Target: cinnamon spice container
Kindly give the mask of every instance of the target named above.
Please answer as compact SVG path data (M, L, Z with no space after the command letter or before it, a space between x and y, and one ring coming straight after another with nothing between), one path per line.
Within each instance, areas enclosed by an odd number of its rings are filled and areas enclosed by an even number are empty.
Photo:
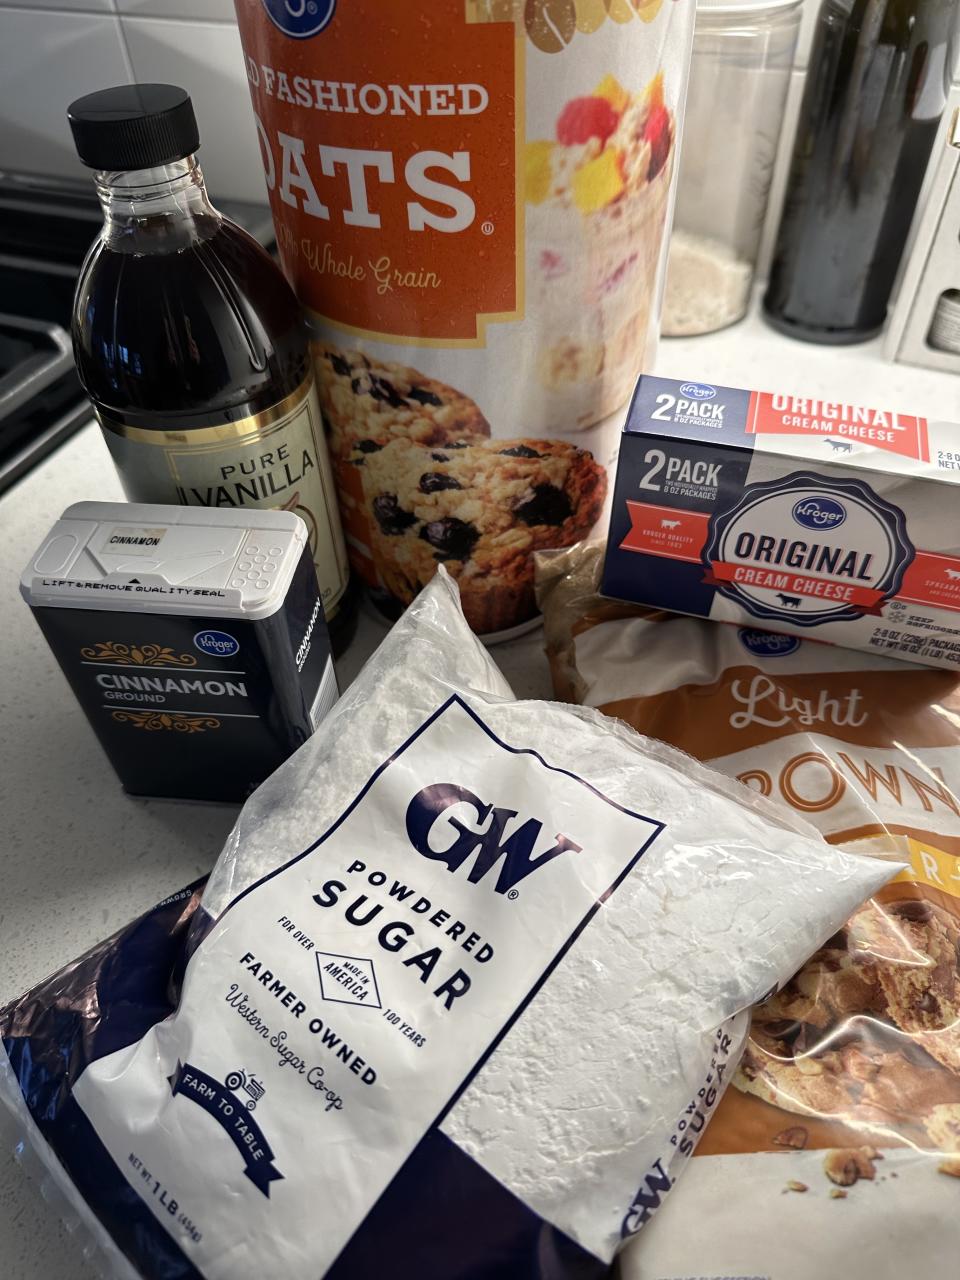
M330 648L306 524L292 512L237 511L143 504L84 502L68 507L39 547L21 576L21 591L125 789L132 794L240 802L309 736L338 695Z

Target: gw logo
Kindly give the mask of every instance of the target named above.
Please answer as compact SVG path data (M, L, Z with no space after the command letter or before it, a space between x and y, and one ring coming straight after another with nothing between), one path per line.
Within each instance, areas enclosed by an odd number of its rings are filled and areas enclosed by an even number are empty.
M563 853L579 853L583 848L564 835L556 834L554 846L533 854L544 824L530 817L504 838L506 825L517 816L517 811L486 804L467 789L451 783L440 783L423 788L411 801L406 812L406 830L413 847L424 857L446 863L449 871L456 872L474 852L475 857L467 877L471 883L479 883L502 858L494 892L516 896L515 886L534 871L544 866ZM463 806L471 811L469 817L462 818L446 812L455 806Z

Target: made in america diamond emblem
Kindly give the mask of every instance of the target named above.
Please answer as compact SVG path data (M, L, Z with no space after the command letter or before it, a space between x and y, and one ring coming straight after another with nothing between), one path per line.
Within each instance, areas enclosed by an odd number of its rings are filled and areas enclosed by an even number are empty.
M326 1001L367 1006L378 1009L382 1007L373 962L368 959L317 951L316 955L322 996Z

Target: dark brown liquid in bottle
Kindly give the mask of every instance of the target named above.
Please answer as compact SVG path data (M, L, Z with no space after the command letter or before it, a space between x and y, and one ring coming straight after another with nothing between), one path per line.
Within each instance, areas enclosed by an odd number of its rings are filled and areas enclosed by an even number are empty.
M126 423L148 429L193 428L244 417L266 409L297 389L307 375L308 352L298 304L269 256L252 237L228 221L200 216L194 220L190 239L177 247L183 236L159 219L153 230L146 219L137 229L136 253L101 244L83 268L75 303L74 349L81 380L94 403Z
M955 0L825 0L818 22L794 149L785 203L763 308L774 326L808 340L839 343L861 341L880 331L945 100L945 85L956 7Z
M83 268L74 304L74 350L80 378L90 398L104 413L128 425L149 430L187 430L231 422L269 409L297 390L309 373L309 350L297 298L266 251L243 230L215 214L197 214L185 227L163 217L140 219L127 233L123 230L95 248ZM329 624L334 653L342 653L356 630L358 592L349 586ZM126 485L130 500L151 501L152 495L134 492Z

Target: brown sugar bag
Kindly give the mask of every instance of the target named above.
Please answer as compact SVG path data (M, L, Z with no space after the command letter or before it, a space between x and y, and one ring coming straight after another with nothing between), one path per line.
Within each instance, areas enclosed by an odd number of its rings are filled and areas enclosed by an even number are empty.
M595 707L708 763L813 822L831 843L909 862L909 868L860 909L782 990L755 1009L744 1059L699 1146L684 1186L622 1262L625 1280L749 1277L806 1280L813 1276L892 1280L908 1265L918 1276L956 1274L960 1156L960 684L955 675L808 641L605 601L596 593L604 547L594 542L538 558L538 594L545 618L547 648L557 697Z

